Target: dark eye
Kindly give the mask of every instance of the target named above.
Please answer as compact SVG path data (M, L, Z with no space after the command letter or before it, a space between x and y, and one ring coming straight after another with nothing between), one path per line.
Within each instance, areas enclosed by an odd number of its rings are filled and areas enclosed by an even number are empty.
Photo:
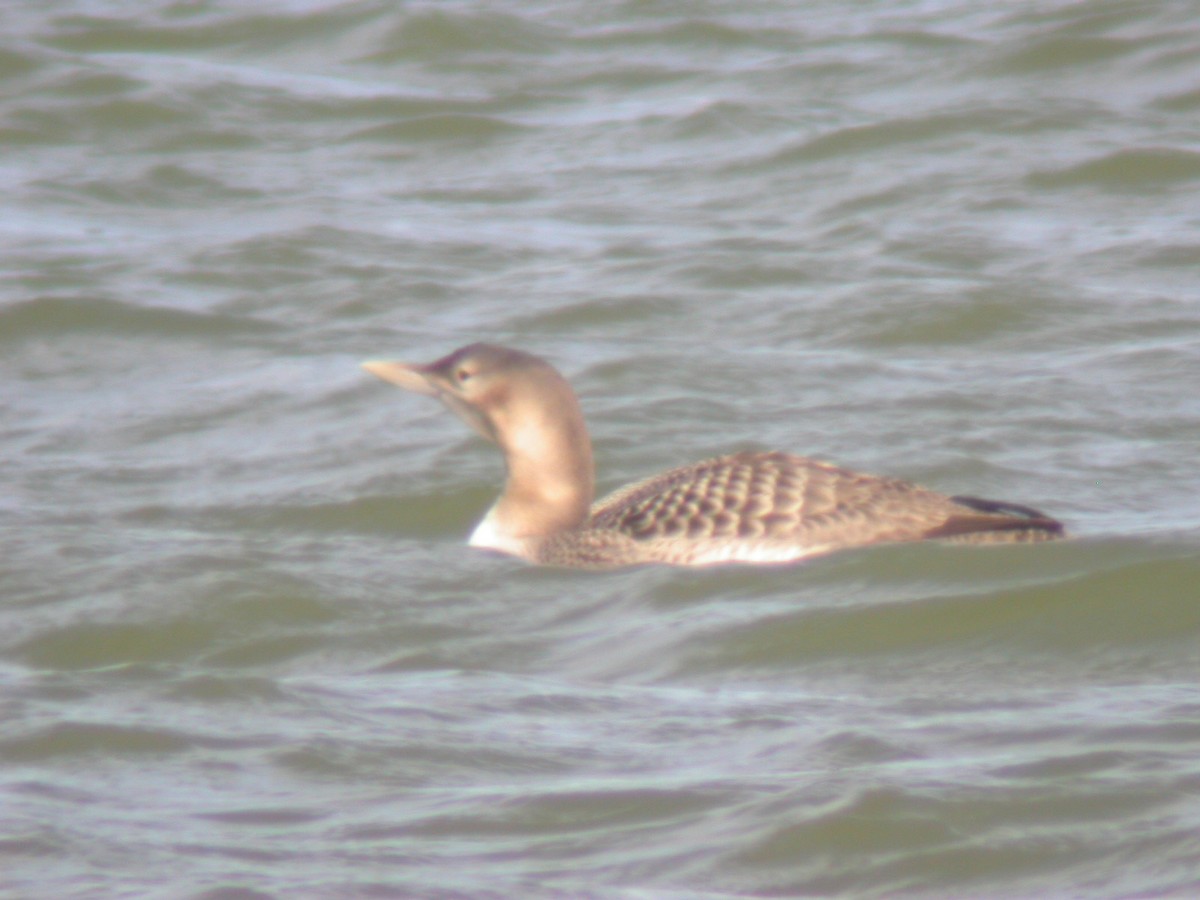
M472 373L466 369L459 369L456 373L456 379L461 384L467 382L472 377Z

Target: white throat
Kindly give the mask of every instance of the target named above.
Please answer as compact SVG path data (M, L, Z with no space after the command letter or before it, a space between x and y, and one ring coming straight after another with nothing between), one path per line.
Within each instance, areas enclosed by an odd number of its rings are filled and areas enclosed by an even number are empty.
M468 542L469 546L484 549L489 549L524 558L528 554L527 545L527 539L504 532L499 526L497 511L497 506L493 505L485 517L481 520L472 533Z

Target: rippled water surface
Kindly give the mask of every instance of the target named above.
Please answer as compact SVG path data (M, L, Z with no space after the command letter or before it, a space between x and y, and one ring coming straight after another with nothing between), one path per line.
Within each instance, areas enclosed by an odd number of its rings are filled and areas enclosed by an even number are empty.
M0 453L0 894L16 897L255 897L1196 896L1200 886L1200 23L1195 2L580 3L114 2L9 4L0 41ZM362 374L363 357L430 359L479 338L513 344L553 359L581 392L604 490L677 463L744 447L787 449L960 492L1034 504L1066 520L1075 541L982 549L891 546L783 568L647 569L597 574L531 568L462 546L503 476L497 454L441 409Z

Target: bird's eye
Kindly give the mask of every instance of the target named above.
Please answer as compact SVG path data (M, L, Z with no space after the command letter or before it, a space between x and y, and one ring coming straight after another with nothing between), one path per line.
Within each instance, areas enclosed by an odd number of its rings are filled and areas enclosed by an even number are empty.
M466 368L457 370L456 374L456 378L459 383L462 384L468 381L472 377L472 373L468 370Z

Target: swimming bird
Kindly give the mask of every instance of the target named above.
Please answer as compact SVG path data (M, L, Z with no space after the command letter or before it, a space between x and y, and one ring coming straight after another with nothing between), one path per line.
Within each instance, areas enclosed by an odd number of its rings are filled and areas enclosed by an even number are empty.
M594 473L591 443L579 403L567 380L545 360L523 351L477 342L426 365L376 360L362 364L367 371L404 389L439 399L483 437L500 446L508 473L502 493L471 535L469 545L509 554L537 564L582 568L606 568L651 563L697 566L725 563L789 563L838 550L890 542L937 540L977 543L1044 541L1064 535L1062 524L1031 507L965 496L947 496L903 480L858 473L821 461L780 452L740 452L679 467L627 486L594 504Z

